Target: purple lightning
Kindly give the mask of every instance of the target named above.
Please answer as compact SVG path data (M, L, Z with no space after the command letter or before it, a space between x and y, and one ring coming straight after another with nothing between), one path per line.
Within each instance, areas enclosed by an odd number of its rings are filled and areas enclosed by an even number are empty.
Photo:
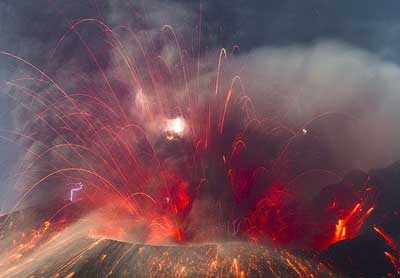
M70 194L70 199L71 203L73 201L74 193L75 192L76 192L80 191L83 187L83 186L82 182L78 182L80 183L73 183L70 185L75 185L79 187L71 189Z

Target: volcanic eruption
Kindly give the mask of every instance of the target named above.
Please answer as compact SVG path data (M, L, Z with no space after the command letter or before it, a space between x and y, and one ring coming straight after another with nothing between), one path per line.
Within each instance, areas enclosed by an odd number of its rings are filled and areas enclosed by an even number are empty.
M365 172L348 168L347 156L334 153L333 141L340 145L338 127L351 129L355 116L348 112L323 110L295 119L291 118L294 100L267 88L272 85L266 80L261 93L246 77L250 74L245 62L254 58L239 54L241 47L206 49L207 39L202 37L202 6L192 28L177 28L168 22L153 22L151 10L134 6L135 19L113 21L90 17L71 20L55 5L55 12L69 23L42 65L9 51L0 51L2 61L19 69L19 74L4 82L8 95L15 103L16 130L0 130L2 141L16 144L25 151L15 172L15 186L21 190L18 199L0 220L0 277L328 277L355 277L363 271L353 271L346 260L348 250L340 251L342 244L354 244L365 236L367 242L383 248L380 253L386 263L383 271L391 278L399 273L399 252L396 240L383 226L397 218L395 204L390 209L385 203L398 168ZM78 49L78 56L66 59L70 45Z

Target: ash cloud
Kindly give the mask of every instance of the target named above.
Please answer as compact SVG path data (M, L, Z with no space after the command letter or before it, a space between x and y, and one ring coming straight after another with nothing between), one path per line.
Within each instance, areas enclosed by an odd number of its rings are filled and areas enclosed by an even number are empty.
M293 127L299 127L321 114L328 112L337 113L335 120L329 119L322 137L330 143L338 168L345 169L355 168L364 170L386 166L399 159L400 154L398 113L396 107L400 102L398 83L399 67L397 63L396 38L397 23L396 14L392 12L398 4L393 1L386 6L378 5L371 2L360 7L356 4L331 3L314 1L300 4L293 1L286 3L278 3L273 1L244 4L237 1L227 3L220 1L213 2L205 1L202 5L203 29L203 39L208 59L203 65L204 73L202 77L205 85L215 72L217 54L214 48L223 46L230 48L237 43L242 49L242 53L230 59L229 64L224 70L228 79L235 74L239 74L245 83L247 93L260 104L259 110L270 115L274 113ZM197 27L199 18L198 3L190 2L178 2L153 1L141 6L148 15L149 28L156 34L162 24L169 24L175 28L182 44ZM109 18L115 23L124 22L130 15L122 1L114 1ZM173 51L174 46L168 45L164 48ZM177 63L176 52L171 63Z
M260 48L235 58L234 67L240 69L239 74L245 82L249 95L253 96L258 110L268 113L273 110L282 120L300 128L304 124L326 112L334 113L317 120L305 128L312 130L314 126L324 129L324 140L328 140L332 147L331 151L336 158L337 162L343 164L336 167L351 168L357 168L365 170L376 167L384 167L399 159L400 155L399 132L399 120L400 114L397 107L400 102L399 81L400 69L397 64L383 60L378 56L364 50L339 41L322 41L310 46L297 45L277 48Z

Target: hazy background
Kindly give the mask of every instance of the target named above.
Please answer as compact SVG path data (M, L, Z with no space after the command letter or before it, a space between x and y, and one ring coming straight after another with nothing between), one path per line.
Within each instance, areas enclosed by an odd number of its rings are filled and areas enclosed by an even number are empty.
M347 133L333 149L340 158L346 157L346 166L365 169L385 166L400 158L400 134L398 106L399 102L400 72L398 65L400 58L400 31L400 1L378 1L370 0L344 1L312 0L308 1L258 0L159 1L99 0L48 1L0 0L0 50L11 52L25 58L41 68L45 67L49 53L74 20L92 17L112 23L128 20L134 26L139 6L146 10L155 28L166 23L179 27L179 21L194 23L194 29L198 19L200 4L202 8L204 49L210 49L240 45L241 52L236 61L238 68L245 65L242 74L249 89L257 93L263 104L263 90L267 89L286 93L288 98L292 99L291 92L299 92L295 110L292 103L283 104L282 109L289 112L286 118L294 123L309 119L320 111L335 110L355 114L359 120L356 126L344 127L334 127L338 133ZM0 212L10 206L12 199L8 193L13 191L9 177L17 163L21 150L13 144L0 141ZM0 58L0 129L15 129L13 115L16 105L5 96L10 89L3 82L17 76L20 70L8 59ZM60 67L72 58L87 59L75 40L66 40L63 44L62 55L58 55L57 62ZM98 34L88 28L87 35L95 40Z

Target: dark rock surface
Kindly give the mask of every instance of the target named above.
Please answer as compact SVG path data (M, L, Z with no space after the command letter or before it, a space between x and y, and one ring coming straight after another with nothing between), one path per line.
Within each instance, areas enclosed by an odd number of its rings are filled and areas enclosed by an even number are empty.
M205 277L302 277L337 277L321 264L283 250L279 250L242 243L235 243L213 244L194 246L155 246L139 244L132 244L109 240L69 239L67 234L62 234L59 239L53 240L11 268L5 269L0 268L1 272L0 277L79 277L84 278L99 277Z
M378 227L387 234L398 244L400 237L400 219L399 215L400 209L400 161L386 168L370 170L368 174L370 184L374 186L377 190L377 197L374 211L367 220L360 235L354 239L342 241L332 246L322 254L322 257L329 261L337 271L344 273L350 277L363 277L367 278L390 277L399 277L400 275L384 252L389 252L394 255L398 260L399 249L391 247L373 228Z

